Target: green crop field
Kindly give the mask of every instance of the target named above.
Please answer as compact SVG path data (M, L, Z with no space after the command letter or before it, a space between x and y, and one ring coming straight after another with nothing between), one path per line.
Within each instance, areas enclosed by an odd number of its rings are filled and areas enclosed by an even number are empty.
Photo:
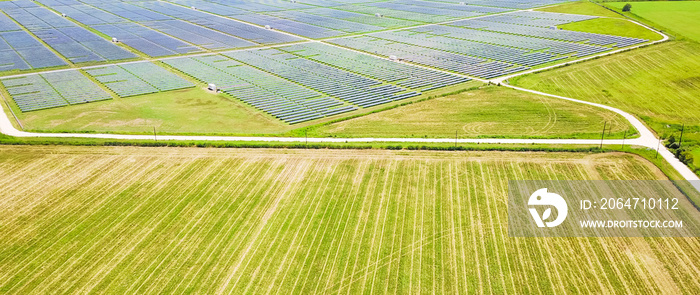
M700 1L653 1L649 2L631 2L632 7L631 14L652 22L692 40L700 42ZM606 4L617 9L621 9L627 2L606 3Z
M340 151L53 147L0 147L0 173L3 190L0 196L0 292L18 294L75 293L179 294L188 293L215 294L278 293L319 294L506 293L693 293L700 288L695 264L700 258L700 240L691 238L508 238L507 234L507 179L664 179L658 168L635 156L620 154L479 152Z
M624 118L612 112L598 108L561 100L532 94L503 87L491 86L480 89L418 103L353 119L311 128L309 134L316 136L360 137L432 137L455 138L455 131L459 137L526 137L599 138L605 122L612 128L606 136L622 138L625 133L630 136L635 132Z

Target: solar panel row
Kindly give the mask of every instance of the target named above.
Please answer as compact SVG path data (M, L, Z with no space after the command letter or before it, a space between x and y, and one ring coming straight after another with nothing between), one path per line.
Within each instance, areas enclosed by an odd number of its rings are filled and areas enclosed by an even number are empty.
M487 6L508 8L519 9L527 9L566 2L574 2L579 0L439 0L442 2L459 3L463 2L467 4L474 5Z
M365 4L368 6L395 10L408 12L419 13L429 15L443 16L451 18L465 18L483 15L484 14L472 11L459 10L449 9L434 7L429 7L413 5L408 5L404 4L400 1L392 1L388 2L381 2Z
M99 25L93 26L93 28L132 47L152 57L158 57L174 55L200 52L204 49L154 30L145 26L134 23L116 23L118 24Z
M66 65L68 64L25 31L12 31L10 32L0 32L0 71L36 69Z
M21 8L7 9L5 12L43 41L68 59L73 62L103 61L120 60L138 57L136 55L122 48L115 45L91 32L64 18L42 7L31 7L25 9Z
M88 69L85 71L121 97L126 97L179 89L194 87L192 83L150 62L141 62L118 65L93 68Z
M420 22L384 17L378 17L374 15L365 14L334 9L326 8L312 8L303 10L303 12L310 14L345 20L358 23L379 26L387 28L394 28L412 26L420 25Z
M236 21L231 19L220 17L216 17L200 11L163 2L139 2L138 5L160 13L190 22L211 29L254 42L264 44L271 44L298 41L302 39L289 35Z
M342 100L363 107L370 107L419 95L417 92L406 92L406 89L368 78L286 53L276 49L253 50L224 53L224 55L258 68L324 93L329 94Z
M76 70L67 70L65 71L29 75L20 77L0 79L0 83L2 83L15 101L22 112L26 112L56 107L111 99L111 96L103 90L96 84Z
M93 7L85 4L63 5L47 4L47 1L42 1L42 3L71 18L74 19L83 24L90 25L95 25L119 23L125 23L129 21L118 16Z
M595 45L610 45L619 48L647 42L648 40L590 33L564 30L557 30L521 25L501 23L488 21L489 17L471 20L466 20L450 23L451 26L467 27L477 29L483 29L491 31L502 32L512 34L523 35L572 42L580 42L587 41L587 43Z
M413 5L423 7L442 9L471 12L474 12L482 14L499 13L509 11L512 9L507 9L495 7L486 6L466 5L462 5L458 4L433 1L411 0L402 0L400 1L391 1L394 3L398 3L408 5Z
M278 48L279 49L312 60L375 79L395 83L400 86L417 90L425 91L469 81L470 79L440 72L421 68L383 59L379 59L368 55L347 50L328 45L317 43L307 43Z
M534 51L542 51L548 53L559 55L566 55L570 54L581 57L606 51L609 48L577 43L546 39L527 36L522 36L498 33L498 32L485 31L441 25L432 25L410 30L417 32L424 32L432 34L441 35L445 37L454 38L498 45L526 49Z
M320 93L301 86L220 55L199 57L171 59L164 62L205 83L213 83L224 92L252 106L291 124L299 123L354 110L358 108L343 103L336 99L325 97Z
M143 24L177 38L204 48L213 50L230 49L257 45L255 43L209 29L180 20L166 20L168 21L148 22L143 22Z
M402 60L437 68L487 79L529 69L527 67L496 61L489 61L483 58L474 57L413 45L400 43L368 36L362 36L358 37L349 37L330 40L327 42L387 57L394 56Z
M297 21L312 25L350 33L356 33L374 31L382 30L384 27L354 22L322 16L310 14L303 11L286 11L280 12L271 13L270 15L295 21Z
M337 9L354 12L372 15L379 14L385 17L414 21L425 23L435 23L455 20L455 17L452 17L444 15L440 15L428 14L410 11L392 9L385 7L369 6L364 4L362 5L345 5L337 7Z
M338 36L347 34L346 32L312 25L300 22L281 18L267 15L257 14L249 14L245 15L238 15L234 18L262 26L269 26L274 29L283 31L310 38L324 38Z

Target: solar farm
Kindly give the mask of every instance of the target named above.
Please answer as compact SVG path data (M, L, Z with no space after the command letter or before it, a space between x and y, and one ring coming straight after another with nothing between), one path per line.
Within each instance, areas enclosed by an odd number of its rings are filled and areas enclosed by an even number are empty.
M410 99L434 90L475 80L486 80L647 42L643 39L561 30L558 26L597 18L590 16L532 11L528 9L567 2L563 0L443 1L416 0L394 1L339 1L330 0L282 1L171 0L167 1L17 0L0 2L0 82L22 113L110 99L147 99L148 94L212 85L228 98L288 124L297 124ZM95 92L75 94L61 92L78 82ZM49 79L69 73L72 79Z
M0 193L0 294L653 294L700 294L700 39L692 39L700 26L700 1L493 0L0 0Z

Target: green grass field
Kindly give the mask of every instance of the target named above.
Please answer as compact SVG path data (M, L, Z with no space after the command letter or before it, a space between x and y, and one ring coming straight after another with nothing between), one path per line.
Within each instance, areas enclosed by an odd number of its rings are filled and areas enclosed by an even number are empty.
M643 19L648 20L694 41L700 42L700 1L652 1L650 2L631 2L632 7L631 13ZM617 9L621 9L627 2L606 3L606 4Z
M200 133L237 133L250 134L281 133L294 128L265 114L223 95L213 95L200 88L192 88L146 95L115 99L107 101L22 113L15 107L15 111L26 130L56 132L110 132L133 133L152 133L155 126L159 133L183 134Z
M612 18L599 18L567 24L559 26L561 29L585 32L637 38L654 41L662 39L662 36L644 27L624 19Z
M629 136L634 132L623 118L611 112L578 104L493 86L479 90L423 101L357 118L328 125L322 121L290 126L224 95L213 95L197 88L126 98L119 98L109 101L24 113L14 108L26 131L68 132L108 132L152 134L154 126L159 134L212 134L304 136L304 130L309 130L308 136L362 137L366 136L385 137L412 137L421 136L453 138L457 129L462 136L481 137L599 138L604 120L610 122L612 129L609 137L621 138L626 131ZM471 82L466 84L429 93L436 96L453 91L482 84ZM373 111L369 109L355 113L360 114ZM379 106L375 110L389 106Z
M645 39L654 41L662 39L662 36L641 26L624 19L623 16L589 1L578 1L545 8L537 9L539 11L562 13L579 14L597 16L601 16L601 18L577 22L561 25L560 28L568 30L604 34Z
M20 294L77 293L181 294L186 293L216 294L279 293L324 294L501 293L692 293L700 288L694 263L700 259L700 240L693 238L511 238L507 236L506 196L508 179L664 179L664 175L648 162L631 155L619 154L476 152L340 151L48 147L4 147L0 147L0 173L3 190L0 201L0 292Z
M547 97L540 96L503 87L490 86L484 88L413 104L394 109L357 118L311 128L309 134L316 136L359 137L431 137L454 138L456 132L459 137L526 137L599 138L606 120L611 128L609 137L622 138L625 132L630 136L635 132L624 118L606 110Z
M691 126L700 126L700 89L697 85L700 80L697 69L700 68L700 45L690 42L669 42L662 44L541 73L516 78L510 83L523 87L604 104L620 108L632 112L641 118L660 134L678 132L682 123L690 127L691 132L686 134L687 139L695 138L700 140L700 134Z
M578 14L608 17L621 18L622 16L593 3L589 1L583 0L577 2L567 3L550 7L541 8L536 10L540 11L562 13Z

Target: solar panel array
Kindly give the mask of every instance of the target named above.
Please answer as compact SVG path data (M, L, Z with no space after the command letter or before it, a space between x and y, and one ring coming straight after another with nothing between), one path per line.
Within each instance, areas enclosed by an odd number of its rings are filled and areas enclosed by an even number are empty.
M216 17L201 11L161 2L139 2L135 4L159 13L181 19L206 28L225 33L232 36L261 44L274 44L298 41L303 40L300 38L254 26L227 18L221 17ZM217 4L217 8L222 5Z
M0 3L0 72L68 65L50 47L71 62L101 62L137 58L135 54L111 42L111 37L152 58L200 53L196 56L168 57L163 62L203 83L214 83L224 92L255 108L291 124L299 123L415 97L426 91L466 82L470 79L456 73L487 79L522 71L572 57L586 56L648 41L637 39L552 29L560 25L594 18L589 16L518 10L575 0L301 0L115 0L13 0ZM27 111L106 99L111 96L77 70L59 72L2 79L3 83L22 110ZM85 68L87 73L121 97L125 97L192 87L193 83L151 62L132 62ZM327 39L320 43L304 39ZM99 36L86 28L105 34ZM254 47L280 44L269 48Z
M385 17L377 17L376 15L372 15L327 8L310 8L302 11L305 13L323 16L338 19L359 23L390 28L414 26L423 24L419 22L400 19Z
M200 52L204 51L202 48L144 26L133 23L117 23L115 24L95 25L93 28L126 44L131 47L140 51L152 57L157 57Z
M5 15L0 14L0 71L37 69L65 65L68 64L48 49Z
M575 2L579 0L439 0L442 2L461 3L463 2L470 5L488 6L497 7L509 8L516 9L528 9L536 7L551 5L555 4L559 4L563 2Z
M528 69L527 67L496 61L491 61L481 58L443 51L431 48L401 43L369 36L361 36L329 40L327 42L363 51L388 57L395 56L399 59L410 62L455 72L468 75L485 78L491 78Z
M512 34L529 36L571 42L585 42L592 45L609 46L620 48L647 42L648 40L641 39L582 32L565 30L561 30L523 25L500 23L492 20L492 16L478 19L457 21L448 25L452 26L465 27Z
M212 83L224 92L252 106L276 117L288 123L293 124L321 118L355 110L358 108L347 104L316 91L312 90L223 56L222 55L171 59L164 61L177 69L205 83Z
M150 62L141 62L118 65L101 67L87 69L86 72L102 83L111 90L121 97L126 97L179 89L194 87L194 84Z
M447 37L486 43L503 46L526 49L533 51L544 51L542 52L558 55L570 55L579 57L586 56L610 50L606 47L594 46L585 44L546 39L528 36L511 35L488 31L475 30L463 28L439 25L431 25L410 30L412 31L440 35Z
M101 37L89 31L43 7L37 6L33 7L5 9L3 11L55 50L72 62L103 61L109 61L136 58L136 55L124 49L113 44Z
M390 84L384 84L380 81L345 71L274 49L262 49L227 53L224 55L313 89L331 95L349 103L364 107L370 107L419 95L419 93L411 91L407 92L406 89Z
M329 45L318 43L307 43L278 48L285 51L317 62L327 64L348 71L386 82L391 82L403 87L421 91L426 91L469 81L470 79L449 74L390 61L386 59L381 59L368 55L347 50L343 50Z
M527 11L519 11L514 13L502 14L452 22L442 25L428 25L411 29L373 33L357 37L348 37L332 39L326 42L387 57L394 56L403 60L487 79L518 72L571 57L581 57L608 51L613 47L624 47L649 41L648 40L553 29L543 27L591 19L594 17Z
M111 96L96 84L76 70L65 70L65 71L37 74L12 78L0 79L0 81L10 94L22 112L26 112L57 107L111 99Z

